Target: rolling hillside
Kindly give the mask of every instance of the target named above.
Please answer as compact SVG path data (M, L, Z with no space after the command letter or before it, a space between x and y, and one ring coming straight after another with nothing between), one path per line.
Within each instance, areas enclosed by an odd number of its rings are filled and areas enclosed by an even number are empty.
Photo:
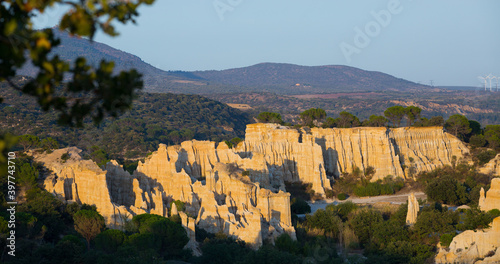
M291 64L271 63L263 63L252 66L218 71L199 71L193 72L193 74L211 82L227 85L243 86L248 87L260 87L267 90L283 94L299 94L315 92L318 93L326 93L346 91L378 91L389 90L406 91L426 88L426 86L421 85L380 72L371 71L367 71L347 66L336 65L318 66L303 66Z
M59 55L63 60L71 61L80 56L86 57L91 64L96 65L103 59L114 61L116 70L126 70L134 68L144 74L145 91L163 93L179 93L206 94L236 92L271 92L279 94L296 94L369 91L414 91L429 88L424 86L380 72L367 71L351 67L338 65L318 66L305 66L277 63L263 63L252 66L218 71L165 71L158 69L143 61L139 57L98 42L91 42L87 39L83 38L72 37L62 31L55 34L61 39L61 45L55 49L55 54ZM28 65L17 73L21 75L34 76L36 72L34 67Z
M173 94L156 94L142 93L134 102L133 109L117 119L106 118L100 126L96 127L89 120L82 129L57 126L57 113L53 111L44 112L39 108L34 99L12 89L7 88L7 84L3 82L0 85L0 96L5 100L0 105L0 116L4 117L0 122L0 132L18 135L29 134L37 135L41 138L51 137L60 142L62 146L76 146L88 151L94 145L100 146L108 153L115 157L122 158L125 154L129 158L144 154L157 148L160 143L172 145L190 139L220 141L244 136L246 124L253 122L248 115L225 104L197 95Z

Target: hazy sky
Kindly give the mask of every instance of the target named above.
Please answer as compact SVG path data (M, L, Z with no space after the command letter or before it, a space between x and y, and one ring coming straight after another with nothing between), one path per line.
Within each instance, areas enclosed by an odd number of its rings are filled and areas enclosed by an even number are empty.
M491 73L500 77L500 0L471 1L455 0L361 0L355 1L317 0L157 0L154 5L142 7L136 25L119 26L120 37L111 38L98 34L96 40L138 56L155 67L165 70L215 70L248 66L263 62L292 63L302 65L347 65L367 70L381 71L398 77L425 84L444 85L460 85L481 86L477 76ZM53 26L64 11L59 8L55 8L35 20L38 27Z

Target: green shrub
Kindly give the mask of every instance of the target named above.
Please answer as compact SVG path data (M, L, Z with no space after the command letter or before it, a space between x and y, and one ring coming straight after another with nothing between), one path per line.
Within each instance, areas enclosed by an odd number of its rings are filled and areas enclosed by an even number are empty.
M337 195L337 198L340 200L346 200L348 197L348 195L344 193L341 193Z
M330 199L334 197L335 195L334 191L330 189L326 189L325 192L325 194L326 198Z
M311 208L308 203L304 200L300 198L292 198L291 203L291 212L294 214L304 214L309 213L311 212Z
M172 208L172 203L175 203L176 207L178 211L185 211L186 207L185 209L185 203L179 200L175 200L170 204L170 208Z
M323 235L331 237L337 238L340 232L340 228L342 228L342 220L333 211L327 210L319 209L312 215L306 215L306 220L305 225L309 228L323 230Z
M485 146L487 142L483 135L473 135L469 140L469 142L472 147L483 147Z
M347 201L347 202L340 203L336 205L331 204L326 206L325 210L331 212L332 212L337 215L344 221L346 221L349 214L350 213L358 208L358 206L352 202L351 201Z
M126 240L127 236L121 231L119 230L109 229L104 231L97 235L94 241L96 248L96 249L101 250L107 252L116 252L116 251L120 245L121 246Z
M451 205L462 205L468 203L468 195L466 187L455 179L449 176L445 176L440 178L435 179L426 187L425 191L429 199L433 201Z
M441 245L445 247L449 247L453 239L456 235L456 233L446 233L441 235L440 240Z
M281 251L285 251L294 254L299 253L300 249L300 245L298 241L294 241L287 233L284 233L276 238L275 243L276 248L280 250Z
M62 157L60 157L64 164L70 157L69 153L65 153L60 156Z
M493 219L499 216L500 216L500 210L498 209L493 209L489 211L488 212L488 213Z
M483 150L475 155L475 158L479 166L481 166L487 163L496 156L496 152L492 150Z

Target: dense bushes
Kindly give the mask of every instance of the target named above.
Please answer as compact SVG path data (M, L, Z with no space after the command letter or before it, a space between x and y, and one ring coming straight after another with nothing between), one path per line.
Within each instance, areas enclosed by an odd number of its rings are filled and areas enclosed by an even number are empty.
M430 200L444 203L452 205L463 205L461 204L477 205L479 198L479 192L481 187L485 188L489 185L491 180L489 176L480 173L474 168L476 167L464 163L460 163L455 166L456 167L448 166L441 167L429 172L422 172L417 177L419 182Z
M304 214L309 213L311 212L311 208L308 203L304 200L300 198L292 198L291 201L291 212L294 214Z
M363 186L359 186L354 189L354 195L361 197L368 196L389 195L393 194L400 190L404 187L404 181L400 178L396 180L388 179L383 181L379 180L375 182L371 182L367 183Z
M467 191L466 187L455 179L448 176L443 176L445 177L438 178L429 183L425 190L426 193L429 199L438 202L451 205L460 205L468 203Z

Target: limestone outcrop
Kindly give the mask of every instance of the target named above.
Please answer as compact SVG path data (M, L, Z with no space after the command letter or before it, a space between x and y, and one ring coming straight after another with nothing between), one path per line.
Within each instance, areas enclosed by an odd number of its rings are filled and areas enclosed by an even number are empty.
M413 192L408 197L408 210L406 220L406 224L409 225L414 225L416 222L419 209L419 204Z
M480 263L499 263L500 257L500 231L500 217L496 217L493 221L491 228L483 230L468 230L454 237L449 247L450 248L439 247L439 251L435 259L435 263L455 263L459 264Z
M484 189L482 187L480 193L479 208L484 211L488 211L494 209L499 209L500 211L500 178L494 178L491 182L491 186L489 190L485 193Z
M236 152L242 157L262 155L264 160L269 165L263 169L269 171L269 180L279 184L280 180L292 182L300 181L313 184L312 188L316 193L324 194L325 189L329 189L331 180L335 177L340 177L344 173L351 173L357 168L363 172L369 167L376 169L372 180L382 179L389 175L396 177L411 177L423 171L429 171L444 165L450 165L455 161L459 161L469 151L465 145L455 137L445 132L442 127L398 128L394 129L366 127L348 128L304 128L299 130L281 126L276 124L251 124L247 126L245 141L238 145Z
M438 167L445 165L451 165L454 159L457 163L465 154L469 152L468 148L458 139L454 136L446 132L440 127L405 127L390 130L389 134L400 156L401 165L405 168L405 175L410 177L410 171L415 175L423 171L430 171Z
M491 160L481 168L480 167L479 172L486 174L490 174L494 176L500 176L500 154L497 154L496 157Z
M148 212L146 207L135 207L136 201L136 193L141 190L134 190L132 184L133 180L131 176L120 166L115 162L108 163L108 171L103 170L96 165L93 161L87 160L82 160L79 154L82 151L73 147L69 148L56 150L49 154L42 154L35 156L35 159L51 171L50 176L45 179L44 184L45 189L57 196L64 198L65 200L95 205L97 209L105 218L107 226L112 227L118 227L123 225L131 215ZM68 153L70 157L67 161L63 162L60 158L64 153Z
M438 166L451 164L454 158L460 159L468 150L458 139L444 132L442 128L361 128L339 129L304 128L299 130L274 124L249 124L246 131L246 139L233 148L229 148L226 144L207 141L186 141L176 146L160 145L157 151L141 162L133 174L128 173L114 160L101 169L91 161L81 159L78 148L57 150L50 154L37 155L36 160L42 162L53 173L45 179L45 189L67 200L96 205L109 227L119 228L135 214L150 213L167 216L169 211L174 213L180 208L168 208L172 201L179 200L185 203L185 213L195 220L186 222L185 228L192 228L193 223L212 232L221 232L243 240L257 248L267 239L271 240L285 232L294 237L295 233L291 223L290 194L286 192L285 182L297 182L310 183L317 194L324 195L334 178L358 168L363 171L372 166L376 171L373 180L381 179L387 176L408 177L412 173L432 169ZM70 153L70 159L64 162L60 158L63 153Z
M355 168L359 168L364 172L368 167L372 167L376 169L374 179L382 179L389 174L396 177L404 177L404 173L400 164L400 158L394 144L392 144L387 128L376 128L360 127L358 128L338 128L328 129L314 128L310 130L314 141L322 147L327 173L338 177L345 173L351 173Z

